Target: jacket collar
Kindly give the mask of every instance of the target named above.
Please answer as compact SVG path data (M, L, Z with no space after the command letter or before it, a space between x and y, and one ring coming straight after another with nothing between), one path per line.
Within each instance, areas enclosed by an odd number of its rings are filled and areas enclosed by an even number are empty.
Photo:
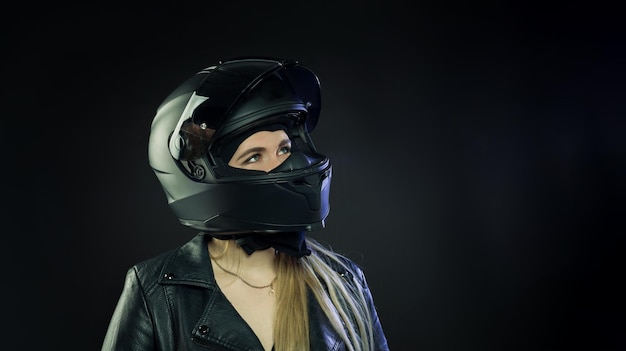
M181 284L197 286L208 288L217 288L217 284L214 277L213 271L208 252L208 243L211 239L211 236L205 233L200 233L173 252L168 258L163 267L159 280L159 284Z

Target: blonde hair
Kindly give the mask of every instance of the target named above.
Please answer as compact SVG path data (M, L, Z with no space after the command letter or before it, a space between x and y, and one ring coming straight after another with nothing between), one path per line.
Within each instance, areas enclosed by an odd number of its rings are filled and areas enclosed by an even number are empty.
M279 253L276 260L277 282L277 309L274 321L274 339L275 351L289 351L298 350L309 351L309 314L307 302L307 287L313 295L335 330L346 345L347 350L356 351L370 351L374 349L372 312L367 297L365 282L360 272L349 266L345 257L325 247L311 238L307 238L307 243L312 253L299 259Z

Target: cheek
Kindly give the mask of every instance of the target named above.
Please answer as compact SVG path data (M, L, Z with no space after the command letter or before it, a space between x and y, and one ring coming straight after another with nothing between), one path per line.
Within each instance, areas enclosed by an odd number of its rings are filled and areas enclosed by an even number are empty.
M292 155L290 154L292 153L285 153L287 154L283 154L278 156L278 160L282 163L283 162Z

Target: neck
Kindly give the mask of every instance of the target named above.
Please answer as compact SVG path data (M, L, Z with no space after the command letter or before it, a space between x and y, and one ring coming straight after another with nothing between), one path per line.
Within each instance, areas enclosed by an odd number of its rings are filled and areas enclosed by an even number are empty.
M274 272L275 249L271 248L264 250L258 250L249 255L240 247L236 244L235 240L228 240L212 239L209 243L208 247L209 253L214 259L218 259L224 268L235 271L238 269L249 274L257 274L269 271Z

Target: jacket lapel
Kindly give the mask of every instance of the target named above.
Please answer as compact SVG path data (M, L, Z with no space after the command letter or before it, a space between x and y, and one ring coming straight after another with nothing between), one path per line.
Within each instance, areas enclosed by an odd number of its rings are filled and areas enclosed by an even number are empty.
M205 295L204 310L199 320L188 322L194 326L190 337L199 344L230 350L250 350L261 349L260 342L252 330L222 293L215 280L208 252L208 243L211 239L210 235L200 233L173 253L164 265L159 280L159 284L166 285L187 285L208 289ZM343 342L335 331L310 291L308 297L311 350L331 350L335 351L344 349ZM184 318L185 314L184 310L178 312L179 318ZM179 298L172 296L172 300L179 300ZM186 306L176 306L182 310Z

